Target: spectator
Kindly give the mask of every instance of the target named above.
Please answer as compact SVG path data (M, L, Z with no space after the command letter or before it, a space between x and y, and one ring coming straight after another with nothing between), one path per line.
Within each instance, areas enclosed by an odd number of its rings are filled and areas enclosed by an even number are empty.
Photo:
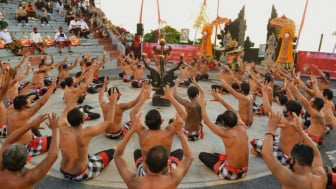
M46 8L48 13L53 14L53 2L51 1L47 1L46 6L45 4L45 8Z
M25 5L25 9L27 13L27 16L30 18L35 18L36 16L36 12L34 7L30 1L29 0L28 4Z
M5 42L5 46L6 48L10 48L14 53L14 54L18 56L22 56L22 45L14 40L13 40L11 35L7 30L7 25L4 25L0 28L2 29L0 33L0 39L4 40Z
M67 38L67 37L64 32L63 34L63 29L60 25L59 29L60 30L56 33L54 38L58 47L59 51L59 53L62 53L61 49L65 47L68 47L68 52L71 53L74 51L71 51L71 46L70 42Z
M64 16L64 5L63 0L59 0L58 2L57 0L56 6L56 10L59 14L60 16Z
M65 17L65 19L64 19L68 26L70 23L70 21L75 19L75 15L73 11L68 11Z
M49 26L48 19L48 13L46 9L46 8L43 7L42 10L42 14L40 19L41 21L41 26L44 26L43 22L46 22L47 26Z
M81 20L80 22L78 16L77 15L73 21L72 19L69 25L69 32L73 35L77 36L79 39L81 27Z
M81 21L80 30L80 37L85 37L86 39L90 38L88 36L90 33L89 27L88 26L84 19L82 17Z
M21 24L21 23L23 19L26 23L27 26L28 24L28 20L27 13L25 9L23 9L22 5L19 5L17 10L16 11L16 18L19 24Z
M42 40L40 33L39 34L38 29L39 28L35 27L33 28L33 32L30 33L30 40L32 41L32 45L34 52L36 48L41 54L45 55L47 54L46 51L45 47Z

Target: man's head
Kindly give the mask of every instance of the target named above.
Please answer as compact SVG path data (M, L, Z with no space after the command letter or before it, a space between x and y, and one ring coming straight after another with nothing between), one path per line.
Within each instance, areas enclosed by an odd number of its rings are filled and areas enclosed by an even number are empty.
M84 116L82 112L77 108L74 108L68 112L67 115L67 119L69 123L72 127L78 127L82 124L84 123L83 116Z
M152 173L159 173L163 171L166 166L167 168L168 162L168 153L166 149L162 146L158 145L151 148L148 152L146 158L146 164L149 169Z
M187 91L188 96L190 99L194 99L199 95L199 91L197 87L193 86L190 86Z
M242 92L244 95L248 95L250 91L250 87L249 83L245 82L242 82L240 87Z
M38 28L36 27L34 27L33 30L34 33L38 33Z
M289 100L289 102L288 100L286 104L285 102L285 108L283 110L283 116L286 117L293 116L291 115L293 112L298 116L299 116L302 110L302 106L301 105L298 101L294 100Z
M14 109L19 110L28 105L29 105L28 101L28 97L25 95L19 95L15 97L13 101Z
M273 82L273 77L270 73L266 73L264 77L264 81L268 83Z
M323 97L327 98L328 100L332 100L333 98L333 91L328 88L322 90L324 91L321 93L323 93Z
M301 166L307 166L311 168L314 157L314 152L312 148L309 145L301 143L301 144L295 144L291 151L291 156L293 160L292 159L291 168L294 172L296 170L294 169L293 168L295 163L297 163Z
M120 99L121 93L117 87L112 87L108 89L108 95L111 96L113 92L113 90L117 90L116 91L118 94L117 101Z
M310 101L310 105L314 108L319 111L323 108L324 104L324 100L322 98L318 97L313 97Z
M73 78L72 77L69 77L65 78L64 82L65 86L72 87L73 85Z
M12 171L18 171L22 169L25 165L27 161L28 152L25 146L21 144L13 144L9 146L4 150L2 156L2 164L5 169Z
M232 128L237 125L238 121L238 117L236 113L234 111L228 110L223 113L224 114L219 114L216 119L216 122L215 123L222 126Z
M145 117L145 123L150 130L159 130L162 122L161 116L159 112L155 109L153 109L148 111Z

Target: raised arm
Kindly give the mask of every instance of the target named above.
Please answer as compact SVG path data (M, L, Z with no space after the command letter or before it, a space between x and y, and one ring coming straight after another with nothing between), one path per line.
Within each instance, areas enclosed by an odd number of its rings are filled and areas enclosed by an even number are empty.
M17 70L23 65L27 57L27 55L24 55L23 58L22 57L18 65L15 66L14 69Z
M327 82L328 84L330 82L328 78L326 77L325 73L322 72L316 64L312 64L312 65L317 71L321 77L323 81Z
M200 95L197 98L196 96L196 100L199 104L201 108L202 117L204 122L209 128L212 132L219 136L223 137L227 137L227 136L223 130L219 128L216 124L212 123L212 122L209 118L206 111L206 102L204 98L204 96Z
M100 106L103 107L104 103L105 103L104 98L104 94L106 93L104 93L106 89L108 84L108 80L107 76L105 76L104 81L104 83L102 89L100 90L98 98Z
M308 112L312 115L314 110L310 105L308 100L300 93L302 92L299 92L296 86L292 83L288 86L288 87L292 93L295 98L303 105Z
M114 123L111 121L105 121L95 126L90 126L83 129L83 133L84 137L91 138L100 134L112 125ZM110 98L112 105L112 109L111 113L114 114L115 105L117 101L118 94L116 90L113 90L112 97Z
M181 182L181 181L187 173L191 165L194 158L193 157L191 149L185 136L182 129L184 124L184 122L181 117L180 118L177 114L176 117L174 120L174 124L176 128L176 132L178 136L181 143L182 148L184 156L182 160L178 165L176 169L172 172L170 172L170 174L173 180L176 184L176 185Z
M59 143L60 139L59 138L60 134L59 129L59 118L56 113L52 113L52 116L48 115L48 119L49 121L48 126L52 131L52 139L48 153L46 157L34 168L25 173L24 179L33 184L37 182L45 176L52 166L53 164L56 160L58 156L59 148Z
M233 89L224 79L219 80L221 81L221 83L226 90L230 93L236 98L240 100L241 99L245 99L245 96L242 94Z
M283 187L290 188L295 188L295 187L297 183L297 178L291 170L286 167L282 166L278 159L274 156L273 151L273 142L275 134L275 132L280 123L281 118L281 114L278 112L271 112L273 113L269 113L269 118L267 132L265 133L262 151L261 150L262 157L264 160L266 164L272 173L280 182Z
M57 79L55 78L54 78L50 87L48 90L36 104L32 106L33 107L28 110L30 111L27 111L29 116L33 116L48 100L54 91L54 90L56 87L56 83Z
M186 120L187 114L187 113L184 107L179 103L178 102L174 97L172 94L171 90L170 89L169 85L167 85L163 88L164 92L164 96L160 97L163 98L168 99L173 105L175 108L180 117L184 120Z
M236 110L228 103L222 98L221 98L219 94L218 89L212 89L211 94L213 97L214 98L210 101L215 101L219 102L228 110L235 111L236 113Z
M138 184L137 181L138 178L135 172L131 169L127 163L126 159L123 156L127 145L130 139L134 133L135 132L135 128L132 127L129 131L123 138L122 140L117 147L114 154L114 161L119 173L121 177L124 181L128 188L136 188L135 186ZM141 117L141 115L140 115L134 119L137 122L141 122L141 119L140 120L139 116Z
M71 70L76 67L79 61L79 56L76 56L76 58L74 64L73 64L67 68L70 70Z
M326 177L325 172L323 168L323 159L318 148L317 148L316 144L313 143L310 137L308 137L308 136L303 129L303 124L302 119L298 117L295 113L292 113L293 117L294 117L294 121L292 125L295 131L299 133L299 134L302 138L304 143L308 145L313 149L314 153L314 158L312 164L312 172L318 174L318 175Z

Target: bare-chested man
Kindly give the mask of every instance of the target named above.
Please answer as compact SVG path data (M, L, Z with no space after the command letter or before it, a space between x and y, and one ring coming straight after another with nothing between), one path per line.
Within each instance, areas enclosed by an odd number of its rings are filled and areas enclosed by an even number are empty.
M130 82L133 78L134 71L132 67L138 63L138 60L135 60L130 57L128 55L121 59L121 68L122 72L118 74L122 79L125 82Z
M104 131L107 138L112 139L119 139L123 137L130 128L132 123L130 122L122 123L123 117L123 113L127 110L132 108L138 102L141 97L142 93L142 90L135 99L128 102L122 103L116 103L115 108L114 115L111 115L111 107L109 104L112 102L106 102L104 100L104 91L106 90L101 90L99 94L99 102L103 112L105 122L106 121L111 121L114 123ZM117 90L118 96L117 101L119 101L121 95L122 95L121 91L119 91L119 89L115 87L111 87L108 91L108 95L109 101L111 97L113 90ZM108 82L106 78L104 81L103 89L106 89Z
M30 71L31 65L29 61L27 64L27 68L25 72L23 73L18 73L17 71L14 67L14 70L16 70L15 73L12 78L7 82L10 82L10 85L8 89L6 94L7 100L7 105L11 105L13 103L13 99L21 93L25 93L21 90L24 88L25 88L27 83L23 84L23 87L20 83L23 79L27 77ZM25 60L25 58L22 59Z
M327 88L325 89L323 89L322 93L323 99L324 97L325 107L324 105L323 110L324 112L326 108L330 108L331 112L335 112L335 106L333 100L334 95L332 90L331 90ZM333 126L333 121L328 118L330 117L325 117L326 125L326 132L328 132L333 128L332 124Z
M290 156L290 153L294 145L302 142L302 139L298 133L294 129L291 124L294 120L293 112L298 116L301 116L302 111L302 107L300 103L294 100L289 100L284 106L283 112L283 116L281 120L280 135L274 137L273 146L273 151L276 157L281 163L285 165L289 163L288 161ZM253 139L251 142L252 147L250 152L255 155L259 155L263 147L263 139ZM267 90L263 90L263 103L265 114L269 115L270 111L273 115L274 111L270 108L269 98L267 98Z
M235 111L229 110L233 107L227 108L228 110L218 116L216 120L216 124L212 123L209 118L206 111L206 104L204 96L198 96L197 100L201 107L202 111L202 115L204 122L214 133L220 137L225 147L226 154L216 154L205 152L201 152L199 155L199 159L209 168L213 170L220 178L225 179L234 180L239 179L246 176L248 169L249 152L248 147L248 138L245 125ZM213 90L212 93L214 97L214 100L223 103L223 105L230 106L223 100L225 99L220 98L218 92Z
M59 134L58 119L55 113L48 117L49 123L47 123L49 127L52 131L52 139L49 151L47 156L33 168L29 170L24 170L24 166L26 165L27 161L28 154L25 146L21 144L14 144L18 140L27 132L34 127L39 127L40 123L46 119L46 115L39 116L31 122L23 126L11 134L5 141L2 145L0 151L0 185L5 188L10 189L14 189L18 188L23 189L32 189L36 183L42 179L48 172L56 160L58 156L59 146Z
M199 72L199 76L200 80L208 80L209 76L208 73L209 69L208 60L205 58L207 57L201 56L199 60L198 58L199 63L198 66Z
M78 98L81 95L77 93L72 95L66 96L66 100L67 104L62 116L61 126L60 127L61 139L60 146L62 157L60 170L63 175L65 179L76 181L81 181L91 179L99 175L108 164L113 159L114 149L110 149L102 151L93 155L88 154L89 144L92 138L102 133L109 127L112 125L112 121L106 121L94 126L83 127L84 120L83 119L83 114L76 106ZM112 94L114 96L110 99L113 101L112 108L115 106L118 93L114 90ZM115 111L112 109L111 114Z
M250 91L250 87L249 83L243 82L240 85L240 87L241 93L240 93L235 90L223 79L221 79L222 86L237 99L238 99L239 103L238 108L238 112L240 117L245 124L247 126L251 126L253 122L253 104L254 100L253 95L252 95L248 92Z
M4 65L6 66L0 65L2 66L1 75L1 80L0 95L0 99L3 99L9 87L9 84L11 83L8 82L11 78L14 73L14 70L8 65ZM0 104L0 137L3 138L7 136L7 128L6 123L7 113L7 109L3 101L1 101Z
M309 128L305 131L312 140L318 145L322 144L324 141L324 136L326 128L325 119L323 114L321 111L324 105L324 100L320 97L314 97L312 98L308 101L298 90L296 86L293 83L288 86L290 90L294 97L296 97L299 102L304 106L306 111L309 113L310 117L310 124Z
M120 175L126 184L128 188L133 189L160 189L167 188L172 189L177 188L189 169L193 160L192 153L190 147L189 147L182 130L183 124L183 120L177 116L174 121L173 120L176 130L176 132L180 140L184 157L173 172L168 172L169 168L168 167L169 153L164 147L160 145L154 146L150 149L146 155L145 159L144 168L146 171L147 175L143 177L138 176L135 172L131 170L126 161L123 157L124 151L126 147L129 140L134 133L136 129L136 124L125 137L118 146L115 152L114 159ZM137 124L141 123L140 116L137 116L135 123Z
M319 68L318 65L314 64L311 64L311 66L313 66L319 74L321 77L320 81L319 82L319 89L321 90L325 89L330 88L330 80L329 82L330 77L330 73L326 72L322 72Z
M59 83L62 83L65 79L65 78L69 77L70 71L77 66L79 60L79 56L76 56L75 61L71 66L68 66L66 63L66 59L67 61L68 56L66 56L64 61L60 63L57 67L58 71L58 79ZM62 87L64 87L63 85Z
M267 133L265 133L264 143L262 151L262 156L265 162L272 173L279 181L282 187L282 188L291 189L301 188L310 189L326 189L327 179L326 173L323 167L323 161L319 150L316 146L305 133L302 129L302 123L296 115L292 112L292 116L294 116L293 121L289 126L294 128L295 132L303 139L303 143L298 143L293 146L290 152L290 157L289 162L290 168L283 166L279 163L274 156L273 148L273 143L276 129L282 125L281 120L283 119L280 113L272 112L269 116L269 120L268 124Z
M136 131L138 135L139 142L141 149L135 150L134 155L134 159L138 170L137 172L139 176L143 176L147 174L143 168L143 163L148 151L155 145L160 145L164 147L170 155L169 157L170 161L169 166L173 169L179 163L183 156L183 152L179 149L175 150L171 153L171 148L175 131L174 125L170 124L162 130L161 128L162 120L160 112L154 109L148 111L145 118L145 122L148 129L143 125L138 123ZM170 101L175 108L179 116L185 121L187 114L183 106L179 104L172 94L168 85L164 89L165 96L160 97L166 99ZM150 87L144 86L144 91L141 98L138 102L134 107L130 113L131 120L134 122L136 116L140 110L144 102L150 98L150 91L151 93Z
M187 113L187 116L185 120L185 125L183 129L185 134L188 138L188 140L195 141L204 137L203 126L201 123L202 120L201 109L199 105L196 100L197 95L204 95L204 91L196 81L193 77L192 82L194 86L190 86L187 90L188 98L189 96L189 101L178 96L177 92L177 88L179 84L179 80L177 78L175 81L175 85L173 91L174 96L179 103L184 106L185 109Z
M99 77L100 70L104 65L107 61L106 57L105 53L106 54L104 50L102 59L98 64L98 59L97 57L92 59L92 65L90 67L91 70L93 75L93 79L92 83L93 83L97 84L102 83L104 82L104 78L106 77L103 76Z
M49 98L52 94L56 86L56 81L55 79L45 95L38 101L32 106L31 105L26 95L20 95L14 98L13 103L13 107L9 107L7 111L7 118L6 122L8 131L8 137L17 130L28 123L30 118L47 102ZM45 152L49 149L51 138L51 136L42 136L37 129L32 129L34 130L29 130L21 136L17 142L21 144L25 144L27 148L29 156L33 156L38 155Z
M133 71L133 75L132 84L131 82L132 87L136 88L140 88L142 87L144 82L145 82L144 75L146 69L145 66L139 63L137 64L133 67L134 73Z

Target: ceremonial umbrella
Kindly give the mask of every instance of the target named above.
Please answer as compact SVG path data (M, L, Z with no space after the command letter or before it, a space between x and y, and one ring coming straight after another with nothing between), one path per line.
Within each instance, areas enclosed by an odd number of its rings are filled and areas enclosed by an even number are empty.
M231 22L232 21L228 18L225 18L224 16L224 18L217 16L217 18L211 22L212 25L216 27L215 40L214 44L216 45L217 31L217 27L221 25L222 24L230 24Z
M294 30L292 31L295 31L295 22L291 19L287 18L284 14L283 16L272 19L270 23L272 27L277 28L275 29L281 30L282 28L288 26L286 27L290 27Z

